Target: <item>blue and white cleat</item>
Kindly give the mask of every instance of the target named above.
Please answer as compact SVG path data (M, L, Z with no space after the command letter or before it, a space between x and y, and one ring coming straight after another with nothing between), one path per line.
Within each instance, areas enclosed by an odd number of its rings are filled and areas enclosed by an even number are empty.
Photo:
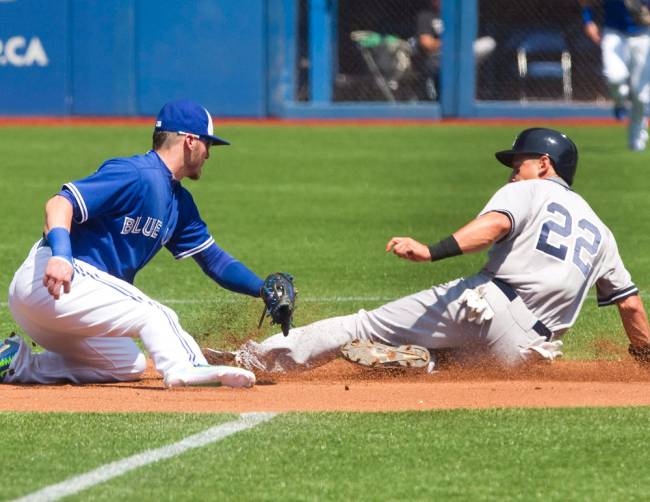
M0 383L3 381L9 370L11 363L18 352L20 347L20 344L17 337L15 335L5 340L0 348Z

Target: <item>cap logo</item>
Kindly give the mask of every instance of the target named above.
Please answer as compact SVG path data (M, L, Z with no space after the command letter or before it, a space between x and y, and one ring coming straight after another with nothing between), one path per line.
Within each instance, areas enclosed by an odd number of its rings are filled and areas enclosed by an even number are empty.
M161 120L157 120L155 126L156 127L158 128L162 126L162 122Z
M207 134L211 136L213 135L213 124L211 116L209 112L204 108L204 110L207 116L208 121L207 126Z

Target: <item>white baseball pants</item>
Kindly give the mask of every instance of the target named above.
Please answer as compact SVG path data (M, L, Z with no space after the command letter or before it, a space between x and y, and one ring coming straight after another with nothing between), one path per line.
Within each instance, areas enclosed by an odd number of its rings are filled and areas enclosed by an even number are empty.
M172 310L149 298L134 286L79 260L75 260L71 292L54 301L41 282L51 253L50 248L41 246L39 240L15 275L9 289L9 306L16 321L32 339L47 351L34 354L24 340L4 382L37 383L46 384L60 382L85 383L138 380L146 368L146 359L132 338L139 337L160 373L178 384L204 383L220 379L206 374L206 369L196 367L207 363L194 339L180 327L177 316ZM174 375L182 375L181 383L176 382Z
M498 364L513 367L532 360L530 348L541 336L532 328L537 320L519 297L511 302L487 275L479 274L466 279L460 279L422 291L387 304L371 311L361 310L356 314L322 320L301 328L291 329L287 338L281 333L272 336L260 343L249 341L237 353L237 359L245 368L273 372L307 369L323 364L335 358L346 343L356 339L377 341L391 345L413 344L432 349L456 349L469 360L492 356ZM494 317L479 324L468 320L467 306L460 298L467 289L476 290L480 285L484 294L484 298L494 313Z

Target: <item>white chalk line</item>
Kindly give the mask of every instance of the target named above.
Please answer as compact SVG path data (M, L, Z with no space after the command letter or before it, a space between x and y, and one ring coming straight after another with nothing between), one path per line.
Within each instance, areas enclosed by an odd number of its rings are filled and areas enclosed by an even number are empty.
M88 472L68 479L60 483L54 484L15 500L15 502L36 502L55 501L67 496L72 495L143 466L179 455L189 450L201 447L220 440L241 431L252 428L273 418L276 413L245 413L240 415L238 420L225 423L210 428L204 431L185 438L175 443L152 450L147 450L141 453L110 463Z

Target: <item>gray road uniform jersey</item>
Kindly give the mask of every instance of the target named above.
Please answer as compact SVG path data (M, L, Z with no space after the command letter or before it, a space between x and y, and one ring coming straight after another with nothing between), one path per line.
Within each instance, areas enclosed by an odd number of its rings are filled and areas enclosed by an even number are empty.
M310 368L334 358L344 344L355 339L369 339L392 345L413 344L433 349L455 349L472 361L474 356L490 355L499 364L515 366L529 361L541 353L539 347L559 336L574 323L590 287L596 283L599 305L606 305L638 292L620 258L613 235L583 199L571 190L561 178L510 183L498 190L479 215L494 211L506 214L512 223L511 232L492 247L487 264L478 274L433 287L394 301L370 311L362 310L352 315L323 320L291 331L286 338L280 333L260 342L247 342L237 353L238 362L246 368L268 371L281 371Z
M532 313L553 332L563 331L573 325L590 288L595 284L599 305L604 306L638 292L620 258L614 236L582 197L570 190L562 178L521 181L508 184L496 192L480 214L496 211L507 215L512 225L510 233L492 247L484 271L512 286Z

